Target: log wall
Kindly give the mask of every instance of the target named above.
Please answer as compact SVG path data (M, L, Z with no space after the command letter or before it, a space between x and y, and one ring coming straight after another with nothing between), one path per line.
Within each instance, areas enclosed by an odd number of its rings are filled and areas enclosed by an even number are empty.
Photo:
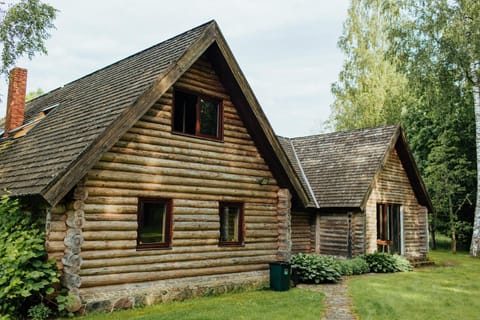
M347 257L348 255L348 240L349 234L351 234L352 248L352 256L363 254L364 250L363 222L364 218L362 213L352 213L350 219L348 213L342 212L340 213L323 213L319 214L319 252L320 254Z
M402 205L403 215L403 238L405 251L403 254L408 258L414 260L425 260L428 248L427 223L427 208L419 204L397 153L395 150L388 156L385 166L375 182L375 186L367 202L366 211L366 233L367 237L366 242L366 249L369 254L377 250L376 238L377 232L376 217L377 203L398 204Z
M314 242L312 247L312 234L314 234L314 229L315 225L313 219L314 219L311 214L300 212L293 212L292 215L292 253L310 253L315 251Z
M171 133L173 89L168 90L151 108L88 173L86 181L88 196L85 200L84 210L85 222L82 229L83 243L81 247L82 264L79 273L81 277L80 295L92 297L120 287L128 290L141 284L154 283L164 280L261 271L266 276L269 262L276 260L280 243L277 212L279 188L268 167L251 138L229 96L206 58L201 57L178 81L174 86L223 99L224 113L224 141L215 141ZM138 197L155 197L173 199L173 235L171 249L136 251L137 213ZM218 246L219 232L219 201L244 202L245 246L222 247ZM269 178L270 184L259 185L260 178Z

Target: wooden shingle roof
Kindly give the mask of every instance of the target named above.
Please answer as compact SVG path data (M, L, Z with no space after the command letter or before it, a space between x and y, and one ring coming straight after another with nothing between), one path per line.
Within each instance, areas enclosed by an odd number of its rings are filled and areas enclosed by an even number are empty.
M363 209L374 183L376 175L380 172L386 160L387 155L392 149L396 148L414 190L420 203L432 209L431 203L407 144L401 126L384 126L380 127L316 135L287 139L283 138L282 145L291 162L299 162L294 166L298 175L306 177L304 184L308 184L317 203L319 208L358 208ZM290 146L286 143L286 139L290 141Z
M303 202L307 202L307 196L283 152L275 135L259 104L234 58L215 21L211 21L83 77L27 103L25 123L31 122L44 108L59 105L24 136L17 139L0 140L0 193L8 193L15 196L28 195L39 195L51 204L55 204L62 199L108 149L150 108L201 55L208 54L226 86L231 92L233 101L239 106L240 112L254 139L259 139L265 159L273 164L272 171L279 176L279 183L294 190L296 196Z

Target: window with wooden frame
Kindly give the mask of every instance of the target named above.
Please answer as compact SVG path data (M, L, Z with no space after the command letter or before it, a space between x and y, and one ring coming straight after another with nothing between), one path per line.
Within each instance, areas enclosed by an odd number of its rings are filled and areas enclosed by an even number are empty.
M167 248L171 247L172 232L171 227L172 215L171 200L152 198L139 198L138 203L138 208L137 217L138 221L137 238L137 249L144 249Z
M402 233L401 218L401 206L397 204L377 204L377 241L378 251L381 252L396 253L401 254Z
M174 94L173 127L174 132L206 138L218 140L223 140L223 106L222 102L212 98L176 90Z
M244 221L243 216L243 203L229 203L225 202L220 204L220 234L219 245L223 246L236 245L243 245L244 240L243 237L243 225Z

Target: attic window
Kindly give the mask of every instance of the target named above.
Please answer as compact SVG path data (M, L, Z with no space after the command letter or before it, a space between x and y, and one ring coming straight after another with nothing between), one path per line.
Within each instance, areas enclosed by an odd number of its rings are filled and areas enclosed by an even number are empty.
M184 92L175 90L173 118L173 132L218 140L223 139L223 107L221 102L212 98Z
M33 120L15 129L10 131L10 132L13 136L13 138L18 138L24 136L44 118L51 112L57 108L60 104L58 103L53 105L52 105L41 110L41 111L38 115L37 114Z

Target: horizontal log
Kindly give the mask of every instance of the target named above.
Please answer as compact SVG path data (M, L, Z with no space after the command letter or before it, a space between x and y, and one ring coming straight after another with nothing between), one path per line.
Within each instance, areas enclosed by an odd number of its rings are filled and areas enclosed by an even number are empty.
M47 235L47 241L63 241L66 235L66 232L64 231L52 231L54 232L49 232Z
M173 233L173 243L176 244L178 240L196 240L194 239L206 240L206 241L211 239L215 241L218 241L220 234L219 228L215 228L212 230L204 230L206 229L198 230L194 230L182 231L176 230L176 226L175 224L175 229Z
M132 240L136 241L137 237L137 231L100 231L102 232L96 231L85 231L82 233L84 240L84 241L97 240Z
M123 189L117 188L113 189L108 187L89 187L89 193L96 197L103 197L107 196L112 197L145 197L174 199L174 203L178 200L182 199L185 200L193 200L193 198L203 201L209 200L213 201L236 202L265 203L270 203L272 204L277 202L277 198L266 199L268 198L260 198L237 196L214 195L204 194L197 194L177 192L171 192L151 190L139 190Z
M269 199L276 199L276 192L263 191L243 189L244 190L212 187L191 186L175 185L163 185L150 183L110 181L96 180L90 180L86 183L92 191L97 188L103 188L109 190L104 190L102 195L109 195L114 196L117 192L121 192L121 189L133 190L138 192L153 191L164 193L185 193L199 195L229 196L233 197L252 198L262 199L263 201L267 201ZM100 193L93 193L98 195Z
M136 198L135 204L131 205L121 204L122 205L106 204L99 204L101 205L93 204L85 204L85 210L86 215L90 216L92 214L101 213L106 214L121 215L125 215L132 214L136 215L138 210L138 198Z
M273 178L270 172L266 170L239 168L224 166L202 164L190 162L180 162L175 160L161 159L153 157L139 156L116 153L107 152L102 157L101 161L109 163L111 162L118 163L122 163L132 165L137 165L149 167L152 169L157 168L163 168L197 170L199 175L203 172L215 173L211 178L222 177L242 179L243 178L232 176L237 175L251 177L264 177ZM172 172L181 172L180 170Z
M100 231L136 231L138 227L137 221L97 221L91 222L89 221L84 224L83 231L95 231L93 230Z
M82 256L84 259L105 259L125 257L149 256L153 254L157 256L168 255L168 254L179 255L192 253L195 254L202 254L214 252L223 252L242 251L247 250L251 251L256 250L276 250L277 246L276 239L270 243L250 243L244 247L221 247L216 243L210 245L187 247L179 247L173 246L171 250L160 250L148 251L150 250L138 251L135 249L127 249L117 250L113 249L101 250L86 250L85 245L82 249Z
M276 192L279 187L272 185L260 185L258 182L258 177L249 182L238 182L230 180L227 180L226 175L217 174L216 177L211 177L207 180L205 179L181 177L164 175L157 175L135 172L125 172L109 170L99 170L91 169L88 174L89 180L88 184L91 185L92 180L114 181L130 183L153 184L172 185L176 187L179 186L190 186L194 187L199 186L203 186L211 188L221 188L244 189L260 191L265 191Z
M154 176L166 176L161 180L168 181L173 181L173 183L178 184L185 178L194 179L191 181L195 182L195 179L209 179L217 181L213 183L219 184L218 180L227 183L233 182L240 183L245 183L239 187L253 187L259 190L268 189L277 191L276 182L272 181L269 185L271 187L264 186L260 186L259 181L263 177L242 175L238 173L231 174L216 172L189 169L154 167L150 167L139 164L135 164L108 162L100 161L90 175L91 177L95 179L95 172L102 171L121 172L123 176L131 175L135 176L139 174ZM87 199L86 203L91 203L91 200Z
M61 252L63 253L65 249L65 245L63 241L56 241L48 240L50 241L46 242L46 246L47 252L52 253L57 252Z
M134 125L122 138L123 141L133 141L145 143L150 143L158 145L178 145L177 141L193 144L196 149L202 148L206 150L210 148L206 146L216 146L215 151L220 147L225 150L225 148L230 149L238 149L238 151L246 151L254 154L258 154L258 150L253 143L251 144L247 144L243 141L233 141L233 139L224 139L223 143L215 141L211 141L204 139L201 140L197 137L178 134L173 134L169 131L154 130L136 127ZM169 139L171 143L164 140ZM202 146L201 147L199 141L201 141Z
M172 262L190 261L213 260L224 258L251 257L271 255L275 254L275 250L251 250L245 249L242 251L232 251L218 250L211 252L187 253L176 253L172 254L169 250L167 254L160 255L130 256L126 257L116 258L113 257L107 260L103 259L88 260L84 260L82 264L82 269L85 270L93 268L135 265L135 266L147 264L169 263Z
M83 279L88 276L101 275L116 275L120 276L125 273L133 273L139 270L143 273L147 272L154 273L161 273L166 271L177 270L177 272L181 274L184 270L193 269L198 269L214 267L228 267L234 265L246 265L267 263L275 260L275 255L266 255L268 256L248 257L234 257L213 259L196 261L187 261L163 263L148 264L104 267L98 268L83 269L79 272Z
M214 245L218 245L218 237L214 237L216 238L207 239L203 238L191 239L192 238L184 239L178 239L174 238L172 242L172 246L174 247L179 246L179 247L184 246L203 246Z
M227 94L225 94L203 87L205 86L199 87L196 84L192 84L193 81L185 81L184 77L182 82L182 78L175 83L175 86L182 90L192 91L200 94L216 98L224 99L226 100L230 98Z
M137 205L138 201L138 197L120 197L116 198L106 197L98 197L93 195L89 195L89 198L86 199L85 202L86 205L90 204L111 205Z
M57 231L66 231L67 227L65 223L65 221L50 221L49 223L48 221L49 227L50 232Z
M112 152L130 154L136 154L141 156L158 157L175 160L198 162L199 163L228 166L229 162L231 166L240 167L244 167L248 168L249 165L254 168L262 170L268 170L268 167L260 156L259 154L247 153L242 154L228 153L221 149L217 150L216 152L212 151L197 149L195 147L189 148L177 146L161 145L120 140L111 150Z
M121 274L113 275L87 276L82 277L82 284L81 288L98 287L92 290L81 290L82 295L89 292L102 292L108 289L104 286L119 284L144 282L189 277L214 275L227 274L234 274L244 272L265 270L269 268L267 263L261 264L243 265L237 266L217 267L189 269L179 272L177 270L173 270L162 272L125 273Z
M99 241L85 241L82 246L82 257L83 255L83 250L112 250L127 249L131 249L136 248L136 241L126 240L102 240L104 241L97 240Z
M133 214L122 214L100 213L92 213L86 212L85 214L86 220L90 222L95 221L137 221L137 213Z
M51 208L50 209L50 213L53 215L61 215L66 212L66 208L64 204L57 204L57 205Z
M188 221L187 222L175 220L174 225L174 229L175 237L177 237L178 230L179 231L199 231L204 232L214 230L219 230L220 226L219 218L215 221L211 222L201 221L194 221L196 222Z

